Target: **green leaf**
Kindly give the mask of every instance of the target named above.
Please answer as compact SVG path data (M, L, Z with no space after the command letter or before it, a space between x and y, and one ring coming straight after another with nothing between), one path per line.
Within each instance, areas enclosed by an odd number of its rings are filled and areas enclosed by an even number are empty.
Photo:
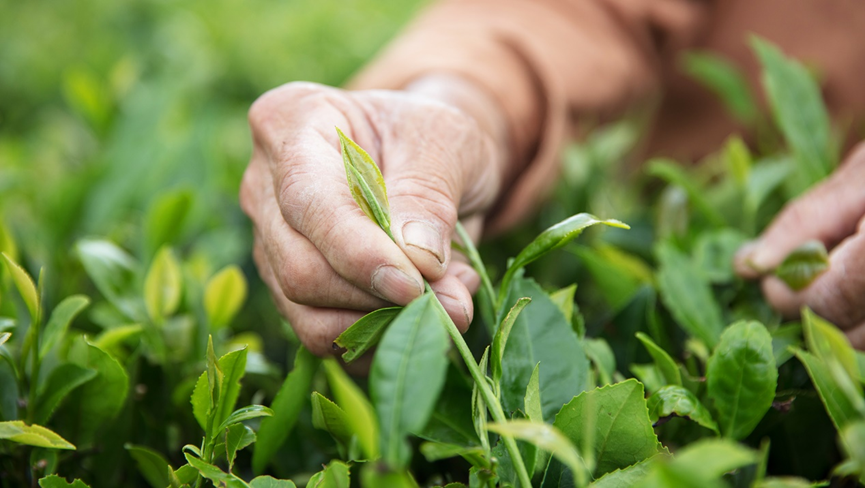
M525 297L521 297L513 306L497 329L491 345L490 366L493 382L499 384L502 377L502 363L507 342L513 326L522 310L531 302L531 298Z
M250 488L296 488L296 485L290 480L279 480L269 476L258 476L249 483Z
M164 247L157 252L144 281L144 300L149 315L153 321L160 323L175 312L180 303L182 288L182 279L180 267L176 257L170 248Z
M861 420L847 425L839 434L839 444L842 450L846 455L847 461L852 469L847 475L857 473L860 483L865 483L865 421Z
M144 229L144 235L147 241L148 254L165 245L175 244L189 213L193 199L192 191L185 188L164 193L155 198L147 213Z
M258 432L258 438L253 454L252 465L254 473L261 473L286 439L298 419L302 408L310 392L312 379L318 367L320 360L305 349L300 347L295 357L294 368L287 376L271 404L274 416L262 419Z
M363 468L361 472L361 486L370 488L375 487L398 488L418 488L418 484L412 477L408 471L402 470L397 471L391 470L384 466L373 463L367 463Z
M654 363L648 364L630 364L629 369L640 382L644 384L646 390L650 392L654 392L666 385L663 376Z
M509 435L528 442L550 453L569 468L574 473L575 481L579 486L585 485L585 481L590 474L589 470L571 440L567 437L554 426L541 422L535 422L527 420L513 420L506 423L492 423L487 426L488 430L504 435Z
M136 339L145 330L141 324L129 324L115 327L104 331L95 338L93 344L103 350L115 357L120 356L121 344L127 343L138 344L132 339Z
M31 316L32 322L39 328L38 322L40 319L40 298L33 280L27 272L10 258L6 253L0 253L5 260L13 281L21 296Z
M659 457L664 456L664 454L660 454L651 457L627 467L610 472L597 479L588 486L591 488L629 488L639 486L640 482L644 480L647 474Z
M799 291L806 287L829 268L829 260L827 251L824 244L817 240L811 240L794 249L775 270L774 274L788 285L792 290Z
M655 423L661 418L669 416L674 414L678 416L687 418L706 428L719 434L718 426L707 409L696 397L692 392L679 385L668 385L658 390L650 396L647 403L650 419Z
M50 475L39 480L39 486L42 488L89 488L89 486L79 479L75 479L72 483L67 482L65 478L60 477L56 475Z
M215 486L224 486L227 488L247 488L248 486L243 480L230 473L226 473L219 468L196 457L187 452L183 452L188 463L192 466L204 477L212 481Z
M756 452L732 441L720 439L705 439L688 445L677 452L676 456L654 463L647 476L641 480L640 486L650 488L685 487L720 487L729 486L725 483L719 483L721 477L729 472L757 462Z
M769 477L754 485L754 488L812 488L816 486L822 486L820 483L813 483L803 478L791 477Z
M471 401L472 413L472 422L477 436L486 453L490 454L489 436L487 432L486 426L488 418L488 408L484 400L478 382L473 382L472 387L472 397ZM484 351L478 364L478 368L484 375L485 381L488 376L484 373L488 370L489 354L490 346L487 346Z
M771 336L763 325L755 321L740 321L729 326L722 335L720 341L708 361L706 374L707 380L707 395L714 405L723 435L737 440L745 438L756 426L771 406L777 385L778 374L773 353Z
M728 172L739 187L742 188L746 187L753 164L752 155L742 138L737 135L729 137L724 147L723 154Z
M641 332L637 332L636 336L644 346L653 359L666 384L671 385L675 385L682 386L682 381L681 374L677 365L670 355L656 344L652 340L649 336Z
M231 413L219 426L216 432L221 432L231 426L254 418L265 417L269 417L273 416L273 412L270 408L260 405L251 405L239 409Z
M836 361L827 362L805 351L795 350L794 354L804 365L829 415L836 427L840 431L852 422L865 418L865 402L840 364Z
M190 400L193 410L194 416L202 429L206 429L207 421L207 416L212 404L208 387L208 378L206 370L199 377L194 387Z
M593 459L595 464L594 475L598 476L625 467L653 456L659 449L659 443L650 421L642 384L632 378L623 382L584 392L562 407L553 424L583 452L583 457Z
M579 339L558 308L533 280L519 279L514 282L505 303L515 303L519 298L528 297L532 300L522 311L513 326L503 354L501 390L503 408L512 412L523 408L526 388L536 365L540 362L539 381L544 419L551 419L564 404L588 386L590 365Z
M101 240L80 240L76 245L76 251L88 275L102 294L119 310L128 317L136 321L144 320L146 311L142 307L136 289L138 278L139 263L127 253L112 242Z
M54 449L65 449L74 450L76 447L54 432L37 424L27 425L22 421L5 421L0 423L0 439L6 439L21 444Z
M11 336L12 334L9 332L2 332L4 333L0 333L0 345L2 345L6 343Z
M540 362L535 367L528 383L524 399L524 407L526 415L531 421L538 422L544 422L539 381L539 372Z
M343 133L340 129L336 128L340 141L343 159L345 166L349 188L354 199L367 216L375 222L390 236L390 218L388 198L384 179L378 167L369 154Z
M229 265L218 272L206 283L204 295L204 307L212 330L218 330L228 325L237 313L245 301L247 293L247 282L241 270L235 265Z
M603 224L613 227L629 229L628 225L614 219L606 220L601 220L594 216L586 213L581 213L572 216L548 228L539 235L517 255L508 267L502 280L502 294L508 294L510 283L516 271L546 254L563 246L581 234L584 229L596 224Z
M710 282L716 284L725 284L731 282L735 275L733 268L734 257L737 251L748 239L746 235L734 229L726 228L705 232L700 235L695 245L694 258L695 265Z
M73 295L65 299L55 307L40 338L40 344L39 355L40 359L45 357L55 344L63 338L72 320L85 308L89 305L90 299L83 295Z
M597 370L598 376L597 381L600 386L611 383L616 370L616 360L613 352L606 340L599 338L584 338L583 344L586 354Z
M638 258L609 245L600 244L594 248L582 246L572 247L571 251L578 256L585 265L600 293L613 310L619 310L628 303L633 296L644 283L652 283L652 271Z
M169 473L171 469L167 459L160 453L145 446L139 446L127 443L123 446L135 460L141 474L153 488L165 488L170 484Z
M756 214L769 195L770 195L781 186L791 172L793 167L793 162L787 157L780 156L769 159L765 159L756 164L750 172L747 184L745 200L746 207L751 214Z
M723 103L728 112L739 121L747 124L753 122L758 115L757 106L754 100L745 74L733 63L718 54L707 52L693 52L686 52L682 58L684 71L711 90Z
M411 457L411 450L405 439L408 434L421 431L429 419L445 380L450 342L443 323L448 320L436 302L437 298L432 292L427 292L404 308L387 329L380 343L371 368L370 377L370 394L376 409L381 429L381 449L383 458L390 467L398 469L406 467Z
M254 443L256 439L256 435L254 431L246 425L238 423L231 426L224 430L222 435L223 441L223 448L225 452L229 472L232 471L236 457L236 453Z
M93 438L94 433L101 427L107 424L118 415L125 402L129 388L129 379L126 372L119 362L104 351L80 338L73 346L69 356L70 361L82 367L94 370L98 373L96 377L77 389L75 393L80 412L79 429L79 438L82 443L89 443Z
M334 344L347 350L342 356L343 360L347 363L352 362L378 343L386 328L401 311L403 307L388 307L375 310L362 317L336 338Z
M829 118L822 99L819 87L813 78L803 65L792 59L785 57L777 47L758 37L752 37L751 44L762 66L762 82L776 123L783 134L795 157L796 165L793 182L794 195L803 191L830 173L835 163L832 152L831 129Z
M312 423L315 428L327 431L336 440L345 446L349 446L353 435L348 417L341 408L318 392L313 392L311 397L312 413Z
M575 306L574 299L577 286L575 283L566 287L560 289L549 294L550 298L556 305L565 317L568 322L572 321Z
M173 472L172 481L172 488L188 488L181 485L192 485L199 476L198 470L189 464L185 464Z
M215 352L213 344L212 336L208 336L208 341L206 355L206 373L208 389L208 393L210 398L210 409L207 413L207 421L208 431L213 425L217 425L216 417L221 408L221 402L223 398L222 387L224 376L220 368ZM206 431L206 436L211 434Z
M461 456L469 461L472 465L487 464L483 457L485 453L483 448L476 446L467 447L458 445L435 442L425 442L420 445L420 452L428 462L433 462L458 456Z
M802 342L802 328L800 324L792 324L778 327L771 331L773 342L773 354L776 360L776 364L780 369L780 366L793 357L793 350L801 346Z
M230 352L221 357L218 361L219 369L223 375L217 412L214 418L214 425L220 425L226 421L234 408L241 389L240 381L245 372L247 357L247 347ZM227 425L220 427L216 432L222 431Z
M669 244L664 243L657 247L656 254L660 265L657 274L657 283L662 300L677 322L688 334L699 339L711 348L715 347L724 327L722 316L718 305L714 298L709 284L687 257Z
M349 465L337 460L333 460L321 471L313 475L307 484L307 488L349 488L350 484L350 476Z
M57 407L70 392L94 378L98 374L94 370L85 368L69 363L65 363L54 368L38 395L35 410L34 421L38 424L46 424Z
M802 313L803 321L803 330L806 343L810 352L825 362L838 361L853 381L853 384L858 386L861 377L855 351L846 335L835 326L817 315L810 308L805 308Z

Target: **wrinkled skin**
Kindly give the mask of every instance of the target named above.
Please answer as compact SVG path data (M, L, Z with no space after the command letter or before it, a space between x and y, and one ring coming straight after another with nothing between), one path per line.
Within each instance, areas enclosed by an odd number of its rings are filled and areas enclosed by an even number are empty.
M255 228L254 259L281 313L288 319L303 344L318 356L333 353L332 343L336 336L367 312L391 304L405 305L423 292L423 278L427 280L460 330L466 331L473 316L471 295L479 285L479 277L469 265L451 255L450 244L458 217L477 237L485 214L497 196L502 178L502 159L490 134L480 128L475 117L423 94L389 91L346 91L310 83L290 83L264 94L252 107L248 115L254 141L253 154L241 185L240 204ZM387 185L395 243L364 214L350 195L335 125L365 149L380 166Z
M736 257L736 271L746 278L761 278L764 294L773 307L787 317L796 317L803 306L808 306L816 313L840 327L858 349L865 349L865 143L861 143L831 176L802 196L788 204L758 239L740 249ZM787 287L785 283L768 273L782 262L790 252L805 242L814 239L822 241L830 251L830 268L803 290L796 292Z

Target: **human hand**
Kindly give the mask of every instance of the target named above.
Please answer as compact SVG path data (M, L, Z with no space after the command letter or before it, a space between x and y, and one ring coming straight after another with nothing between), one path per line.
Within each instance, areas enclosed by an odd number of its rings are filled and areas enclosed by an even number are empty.
M476 237L480 232L483 216L496 197L500 185L503 159L490 134L480 128L475 118L451 106L417 94L389 91L345 91L310 83L291 83L270 91L257 100L248 113L254 142L253 153L241 185L240 204L255 226L254 260L281 313L288 319L303 344L318 356L332 353L333 340L366 312L392 304L404 305L423 293L423 278L427 279L458 328L465 332L473 316L471 295L477 288L480 279L467 263L452 259L450 244L458 216ZM369 153L379 165L387 185L395 243L364 213L350 195L335 126L339 127Z
M739 250L734 263L738 274L747 278L762 277L763 293L772 306L786 317L796 317L803 306L808 306L816 313L839 326L847 335L855 347L865 350L865 142L852 152L843 165L826 180L804 195L789 203L758 239ZM780 279L767 273L780 264L790 252L807 241L816 239L823 242L830 251L830 264L828 270L814 280L809 286L798 292L792 290Z

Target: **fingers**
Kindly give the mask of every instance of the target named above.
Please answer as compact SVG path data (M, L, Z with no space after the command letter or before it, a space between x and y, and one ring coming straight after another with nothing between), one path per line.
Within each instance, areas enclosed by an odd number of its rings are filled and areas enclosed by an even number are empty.
M281 116L261 116L253 114L263 109L254 107L250 117L254 132L260 134L256 139L269 148L264 150L268 155L277 201L283 218L288 225L307 239L323 256L334 271L350 283L369 293L393 303L404 305L423 292L421 275L403 251L365 215L350 194L333 124L339 124L361 143L370 136L357 137L350 128L363 125L358 119L354 125L350 119L364 117L356 107L344 106L346 102L335 96L333 90L322 90L298 97L291 93L271 95L280 104L290 103L291 114L282 105ZM302 120L293 120L291 113L303 114Z
M398 120L412 117L417 120L382 137L383 174L388 188L394 237L410 260L424 276L431 280L439 280L444 276L450 261L450 246L458 214L470 214L486 208L492 204L499 186L497 169L491 147L475 123L460 112L438 104L431 103L421 119L416 113L401 113L399 107L387 109L393 112L387 115Z
M862 298L865 293L865 233L861 232L843 241L831 252L829 268L806 288L798 292L793 291L782 281L774 276L766 277L763 283L763 291L770 304L785 316L796 317L803 306L809 306L816 313L843 329L848 329L865 321L865 310L862 306ZM856 337L865 335L859 332Z
M808 240L818 239L830 248L854 232L858 221L865 212L865 168L865 144L860 144L843 165L825 181L801 197L789 203L758 240L743 247L736 255L735 264L737 273L746 278L752 278L764 274L781 263L790 252Z
M856 326L845 331L845 332L853 347L861 351L865 350L865 322L864 322Z

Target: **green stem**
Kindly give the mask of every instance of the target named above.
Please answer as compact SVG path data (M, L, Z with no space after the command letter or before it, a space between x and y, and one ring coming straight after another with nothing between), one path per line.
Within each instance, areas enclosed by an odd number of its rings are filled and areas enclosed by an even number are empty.
M445 322L446 329L455 344L483 398L494 420L499 423L506 423L507 420L498 399L490 389L484 375L480 370L468 346L454 323L438 300L435 301L443 315L448 318ZM531 488L531 481L515 440L512 436L500 434L510 455L521 484L525 488ZM426 292L433 292L428 282L425 281Z
M496 298L494 288L481 258L469 235L461 223L457 220L456 229L457 234L463 243L467 255L472 265L481 277L483 287L488 298L491 309L495 314Z

